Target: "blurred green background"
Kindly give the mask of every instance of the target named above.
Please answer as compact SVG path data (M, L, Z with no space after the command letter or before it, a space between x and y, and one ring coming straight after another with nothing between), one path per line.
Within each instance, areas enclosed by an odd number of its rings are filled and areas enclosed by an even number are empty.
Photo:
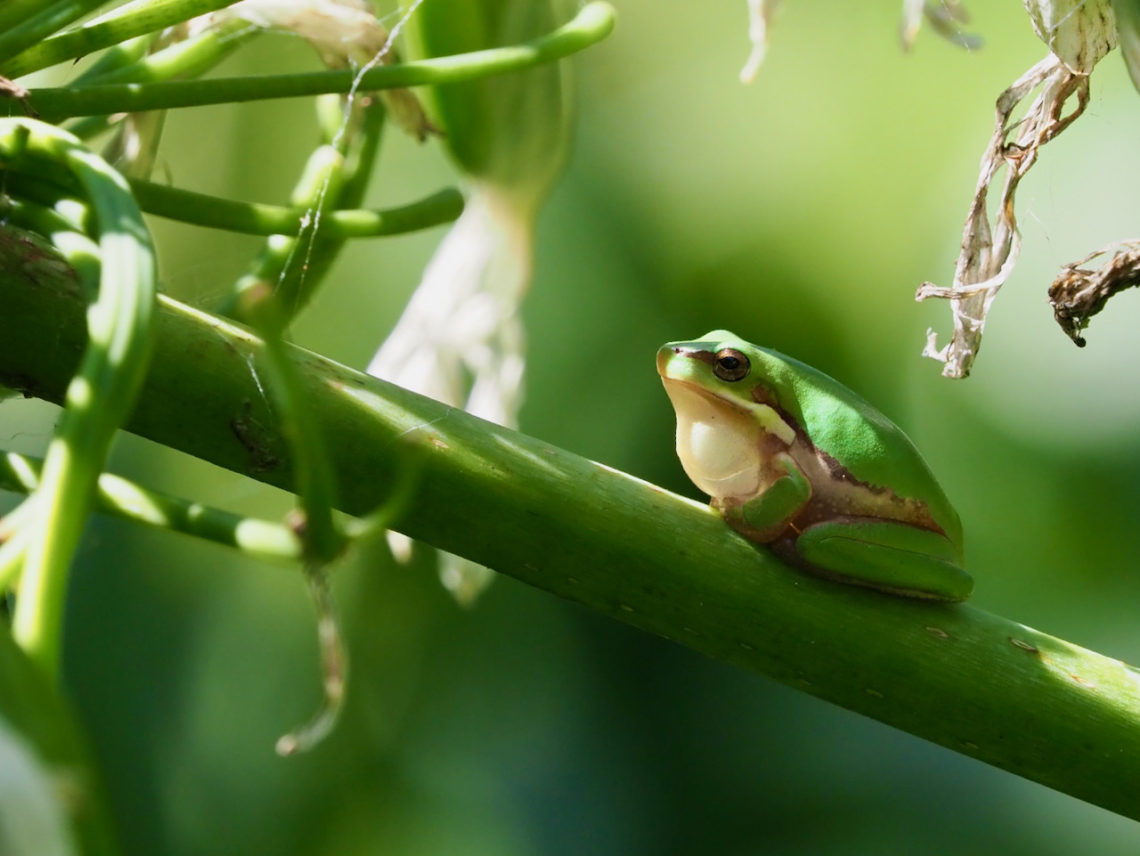
M965 520L975 604L1123 660L1140 662L1138 544L1140 391L1130 375L1140 353L1133 294L1118 297L1092 326L1082 352L1055 327L1044 293L1060 265L1105 243L1140 235L1135 141L1140 138L1140 100L1116 55L1096 69L1088 113L1047 149L1019 192L1023 258L993 311L973 378L952 383L919 354L928 325L948 333L948 308L911 299L923 279L948 284L997 93L1044 55L1020 3L972 4L984 49L968 54L924 29L910 55L898 48L898 3L789 2L778 8L768 60L750 88L735 77L747 54L745 5L624 0L614 36L577 58L578 122L573 160L540 221L535 282L525 311L530 347L523 431L693 497L674 455L672 414L652 366L657 344L723 326L812 363L856 388L907 429L924 451ZM103 763L129 853L420 854L1137 853L1137 824L500 578L472 611L460 610L438 586L427 550L410 566L395 566L379 543L352 556L334 578L353 663L349 701L341 727L313 754L283 761L272 753L275 739L310 716L320 696L313 617L299 572L244 561L221 549L99 518L88 530L74 581L67 637L67 678ZM182 187L280 203L316 139L307 102L189 110L170 115L159 168ZM353 243L296 330L299 343L361 368L393 324L443 230L403 238ZM145 484L266 517L285 510L287 497L130 436L121 439L111 465ZM207 305L243 270L258 241L155 221L166 289ZM439 150L389 133L369 204L400 204L455 179ZM253 44L226 66L229 72L316 67L309 48L274 37ZM6 403L5 444L42 452L55 414L47 405Z

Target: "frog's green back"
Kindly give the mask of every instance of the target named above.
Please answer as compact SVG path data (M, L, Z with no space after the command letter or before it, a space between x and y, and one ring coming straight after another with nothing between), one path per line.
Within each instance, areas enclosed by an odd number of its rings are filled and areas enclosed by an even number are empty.
M751 344L727 332L718 331L705 338L720 341L720 347L733 347L746 353L753 363L752 378L756 383L766 381L777 398L779 407L795 419L817 446L837 458L855 478L871 485L889 487L897 494L924 501L936 521L955 544L962 545L962 535L960 519L917 448L902 430L856 393L821 371L781 353Z

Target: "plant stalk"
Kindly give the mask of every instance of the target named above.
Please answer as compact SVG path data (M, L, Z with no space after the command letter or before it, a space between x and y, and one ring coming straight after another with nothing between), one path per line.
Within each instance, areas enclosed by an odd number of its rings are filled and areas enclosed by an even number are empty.
M1131 818L1140 818L1140 673L1123 663L969 605L930 604L823 581L792 569L736 534L709 508L548 444L369 377L302 349L291 349L302 386L319 423L340 488L341 510L363 516L387 499L411 450L415 452L416 480L392 528L584 606ZM291 492L296 488L288 445L267 412L253 372L262 344L246 329L163 298L157 316L156 352L128 430ZM17 233L0 230L0 383L52 401L61 400L84 344L83 301L72 281L29 256ZM657 383L648 353L645 383Z

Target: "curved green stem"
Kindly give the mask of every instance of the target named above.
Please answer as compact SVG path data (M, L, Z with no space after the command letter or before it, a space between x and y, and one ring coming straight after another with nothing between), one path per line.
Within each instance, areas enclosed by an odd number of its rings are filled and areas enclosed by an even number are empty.
M148 233L124 179L67 133L35 120L4 120L0 122L0 160L7 169L34 173L41 163L62 164L76 175L96 216L101 267L98 295L87 312L87 342L79 368L67 388L64 408L46 456L41 486L34 497L34 515L27 531L28 543L21 589L12 628L17 641L53 677L58 671L62 642L62 620L68 570L112 436L128 412L144 376L151 346L151 320L155 297L155 260Z
M23 199L8 197L0 207L3 222L20 226L47 238L55 251L60 253L72 270L77 273L85 293L95 293L98 285L101 261L98 244L84 233L87 223L91 219L89 210L76 200L60 199L51 207L42 205Z
M356 87L356 72L338 71L185 81L169 81L135 85L114 84L31 89L27 103L43 117L58 118L196 106L211 104L348 92L355 87L361 92L422 85L455 83L525 69L564 58L602 40L614 26L614 9L607 3L595 0L582 8L574 19L547 36L525 44L401 64L380 66L364 73Z

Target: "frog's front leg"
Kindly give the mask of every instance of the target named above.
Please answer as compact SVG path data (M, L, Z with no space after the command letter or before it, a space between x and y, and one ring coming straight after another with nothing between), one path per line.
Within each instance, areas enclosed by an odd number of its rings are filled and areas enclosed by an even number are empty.
M848 582L902 595L938 600L959 601L968 598L973 586L972 578L961 568L958 548L941 533L896 521L865 518L850 518L819 523L806 528L798 537L795 547L797 555L813 567Z
M812 490L810 482L790 454L783 452L775 455L770 465L772 470L770 484L752 499L744 502L730 498L715 500L713 504L720 509L728 523L751 540L763 543L770 543L782 535L811 498Z

